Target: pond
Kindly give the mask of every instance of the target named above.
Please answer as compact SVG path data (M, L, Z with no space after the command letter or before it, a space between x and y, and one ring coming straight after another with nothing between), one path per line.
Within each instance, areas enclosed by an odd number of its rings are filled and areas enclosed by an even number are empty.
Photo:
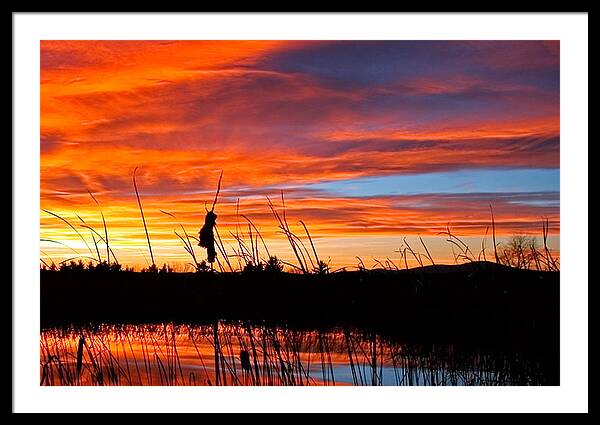
M556 385L554 374L550 373L546 361L516 350L478 349L448 344L419 344L402 342L386 336L357 329L293 329L288 327L244 322L216 322L212 324L105 324L83 327L57 327L43 330L40 339L40 385L122 385L129 386L152 385L156 386L231 385L241 386L352 385L432 386L445 385Z

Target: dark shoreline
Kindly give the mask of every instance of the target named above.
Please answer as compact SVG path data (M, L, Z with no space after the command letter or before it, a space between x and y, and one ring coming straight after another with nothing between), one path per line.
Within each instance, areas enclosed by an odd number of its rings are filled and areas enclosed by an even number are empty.
M397 271L374 270L315 275L280 273L166 273L73 271L63 272L41 271L41 328L62 325L97 323L135 323L169 321L187 323L211 322L215 320L248 320L282 324L304 328L357 327L410 340L414 339L427 342L474 342L479 344L559 346L559 273L515 270L491 263L474 263L460 266L443 266Z
M234 322L263 327L280 326L296 330L340 331L366 335L376 335L390 342L424 347L425 351L441 346L467 353L495 353L530 362L542 370L546 385L559 385L560 381L560 273L516 270L490 263L471 263L463 266L443 266L399 271L379 270L334 273L325 275L306 275L283 273L155 273L76 271L63 272L41 271L41 329L64 329L71 326L93 328L101 324L118 325L170 322L177 324L210 324Z

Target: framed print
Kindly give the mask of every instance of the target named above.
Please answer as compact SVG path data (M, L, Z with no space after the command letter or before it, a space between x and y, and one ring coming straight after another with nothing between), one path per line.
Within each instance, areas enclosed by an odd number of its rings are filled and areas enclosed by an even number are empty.
M571 247L565 247L565 184L572 180L561 152L573 124L565 113L565 78L577 77L564 63L574 44L564 32L547 30L550 16L530 16L539 26L526 37L518 20L513 33L477 30L477 18L504 21L503 16L462 16L474 29L466 33L394 32L388 24L408 15L364 15L375 29L351 31L358 15L318 15L315 29L302 29L307 16L281 15L139 14L138 27L126 25L134 15L24 15L16 21L47 22L52 32L33 32L36 85L40 125L17 136L38 135L32 155L40 192L33 194L35 223L34 305L37 346L27 373L36 379L34 393L87 399L99 389L110 398L125 393L154 394L117 409L149 411L151 397L165 397L234 394L262 399L255 407L297 391L309 398L324 394L317 410L364 410L340 400L327 404L334 393L379 400L386 410L402 410L401 397L440 387L451 397L469 397L473 386L484 393L490 386L515 401L520 390L538 399L528 406L539 410L544 394L559 395L566 387L565 342L576 336L563 328L576 314L563 296L575 279L565 277ZM315 410L311 401L266 409ZM452 16L409 15L425 22L454 21ZM88 21L91 27L79 31L55 26L61 20L77 27ZM156 32L154 25L161 19L180 30ZM205 400L182 410L212 410ZM92 30L112 17L115 30ZM221 404L219 409L248 410L244 404ZM162 408L181 411L182 400ZM587 15L571 15L567 22L581 22ZM198 31L183 31L201 23L209 25ZM327 32L325 21L338 30Z

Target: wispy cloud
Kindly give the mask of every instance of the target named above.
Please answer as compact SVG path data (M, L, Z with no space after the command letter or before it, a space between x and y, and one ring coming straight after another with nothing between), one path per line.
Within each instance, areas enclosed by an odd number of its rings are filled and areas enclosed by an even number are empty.
M506 233L536 229L541 215L550 216L557 232L559 210L555 203L534 197L540 186L525 178L506 191L471 196L465 193L439 195L399 193L393 196L364 196L359 200L323 190L314 184L334 185L339 181L400 176L424 176L420 186L425 186L428 174L500 169L557 169L559 165L559 42L408 42L152 41L45 41L41 43L41 208L92 214L93 205L87 205L87 189L99 194L106 208L114 208L113 220L123 239L139 227L131 206L131 173L137 165L149 216L160 208L178 211L191 227L200 223L203 200L214 188L216 172L224 170L224 199L230 201L219 220L231 221L231 206L239 195L264 226L270 226L264 196L285 188L295 213L331 239L356 232L367 238L377 234L430 233L450 220L471 234L484 233L490 202L494 202ZM41 232L58 232L58 225L44 219ZM167 239L167 227L155 223Z

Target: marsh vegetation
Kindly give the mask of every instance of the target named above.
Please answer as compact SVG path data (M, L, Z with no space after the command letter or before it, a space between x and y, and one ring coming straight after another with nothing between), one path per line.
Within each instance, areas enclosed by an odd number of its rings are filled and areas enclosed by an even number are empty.
M318 385L450 385L551 385L546 365L539 361L513 352L489 351L474 351L450 345L418 344L405 344L378 334L363 333L356 329L302 330L243 322L216 322L211 325L176 325L169 323L150 325L105 325L83 328L55 328L42 332L40 360L41 385L245 385L295 386Z
M91 192L103 223L99 231L78 216L79 224L51 211L43 211L60 221L81 240L89 252L83 255L71 248L75 255L57 263L41 252L41 308L40 369L42 385L522 385L557 385L559 381L559 260L548 247L549 221L542 218L542 243L531 237L517 235L506 244L497 243L494 213L490 205L492 247L486 246L487 232L476 252L448 227L438 234L452 247L454 265L437 264L421 236L417 247L404 238L396 252L368 268L359 256L356 267L333 269L320 255L307 225L300 219L297 226L290 225L283 191L278 205L267 197L267 206L294 257L280 260L268 245L259 228L244 214L237 213L240 222L228 233L235 245L225 244L214 213L221 182L199 238L185 228L170 211L160 212L178 228L173 232L187 254L194 272L177 273L168 264L157 265L134 171L133 182L151 263L139 273L119 262L100 203ZM198 244L209 251L207 261L197 251ZM57 240L46 241L70 247Z

